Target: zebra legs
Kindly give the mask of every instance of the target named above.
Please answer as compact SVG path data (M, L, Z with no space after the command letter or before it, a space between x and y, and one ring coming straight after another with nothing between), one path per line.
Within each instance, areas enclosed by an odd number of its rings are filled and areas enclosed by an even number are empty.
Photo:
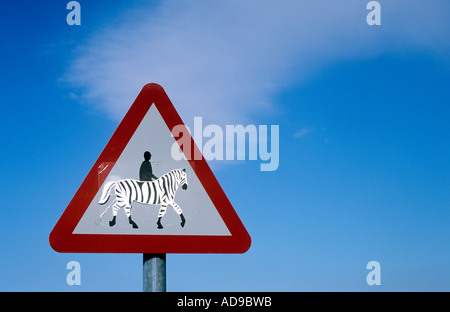
M116 218L118 211L121 207L117 203L113 205L113 217L111 221L109 221L109 224L111 227L115 225L116 223ZM131 224L133 228L138 228L138 225L132 220L131 215L131 206L125 206L125 212L128 218L129 224Z
M167 204L161 204L158 216L157 224L157 228L159 229L163 229L161 222L162 217L165 215L167 207ZM170 203L170 204L181 218L181 224L180 222L181 227L184 227L186 221L184 216L183 216L181 208L174 202Z
M131 216L128 217L129 222L132 226L134 228L138 228L137 224L132 220Z
M111 227L116 225L116 217L120 208L124 208L126 216L128 217L129 224L134 228L138 229L138 225L132 220L131 213L131 205L125 204L122 203L122 207L117 203L116 202L113 206L113 217L111 221L108 222ZM165 215L167 208L168 204L161 204L160 209L158 214L157 227L159 229L163 229L163 225L161 224L161 220L164 215ZM181 221L180 223L181 227L184 227L186 220L184 216L180 207L174 202L170 203L170 204L180 217Z
M180 222L181 227L184 227L186 221L182 213L180 214L181 222L181 224Z
M113 217L111 221L109 221L109 224L111 227L115 225L116 223L116 218L118 211L119 210L121 206L116 202L113 206L112 208L113 210L112 209L113 215Z
M161 218L165 215L167 207L167 204L161 204L160 209L158 214L157 227L159 229L163 229L163 227L161 223Z
M181 224L180 222L181 227L184 227L186 221L182 213L182 211L180 207L174 202L172 203L171 204L171 205L173 208L177 213L180 216L181 220Z
M131 215L131 206L125 206L125 212L128 218L129 222L129 224L131 224L133 228L138 228L137 224L132 220Z
M159 229L163 229L163 227L161 223L161 218L163 217L158 217L157 224L157 228Z

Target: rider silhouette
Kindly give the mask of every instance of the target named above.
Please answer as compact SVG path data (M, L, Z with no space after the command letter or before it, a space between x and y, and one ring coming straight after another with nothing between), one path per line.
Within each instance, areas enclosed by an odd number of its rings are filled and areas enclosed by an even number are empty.
M139 177L141 181L151 181L155 179L159 179L154 175L153 176L152 168L151 164L149 160L151 159L151 153L148 151L147 150L144 154L144 160L141 165L139 172Z

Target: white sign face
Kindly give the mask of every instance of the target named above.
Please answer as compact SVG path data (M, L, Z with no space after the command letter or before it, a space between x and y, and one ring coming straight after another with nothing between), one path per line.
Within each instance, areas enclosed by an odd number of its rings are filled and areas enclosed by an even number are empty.
M185 159L174 160L171 153L175 140L155 105L152 105L148 111L120 156L116 162L102 163L98 169L98 175L101 176L104 170L113 166L91 203L74 229L73 234L171 235L185 235L230 236L230 232L201 184L189 162Z

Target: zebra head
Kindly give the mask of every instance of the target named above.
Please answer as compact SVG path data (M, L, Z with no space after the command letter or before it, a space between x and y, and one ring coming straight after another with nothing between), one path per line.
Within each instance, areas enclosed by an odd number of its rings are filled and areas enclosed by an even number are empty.
M181 173L180 182L182 186L182 189L185 190L186 190L188 186L187 181L186 173L186 169L183 169L179 172Z

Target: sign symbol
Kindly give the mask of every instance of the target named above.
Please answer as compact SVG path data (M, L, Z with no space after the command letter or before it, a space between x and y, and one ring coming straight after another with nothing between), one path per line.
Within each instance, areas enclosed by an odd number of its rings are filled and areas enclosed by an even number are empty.
M244 253L250 248L251 238L200 151L164 90L161 86L152 83L145 85L121 122L50 234L49 241L52 248L59 252L128 253ZM174 159L170 151L176 143L184 155L199 155L202 157ZM149 151L153 153L156 161L159 178L154 175L150 161L152 155ZM183 130L183 143L189 140L190 144L181 145L174 129ZM100 221L110 209L113 217L105 225ZM147 209L151 205L159 205L159 210ZM139 165L148 167L141 172ZM122 207L126 214L117 213ZM115 199L109 199L113 194ZM174 208L168 210L167 206Z
M127 218L134 229L139 227L131 218L131 204L135 202L147 205L160 205L157 224L157 229L162 229L161 219L165 215L168 204L177 212L181 219L181 227L184 227L185 221L181 208L174 200L176 192L180 185L184 191L188 187L185 169L177 169L171 171L154 181L140 181L129 179L109 182L104 186L99 203L101 205L105 204L109 199L111 191L114 187L115 191L115 198L113 206L113 218L109 223L110 227L116 225L116 217L120 208L124 208ZM106 209L101 216L102 217L106 211Z

